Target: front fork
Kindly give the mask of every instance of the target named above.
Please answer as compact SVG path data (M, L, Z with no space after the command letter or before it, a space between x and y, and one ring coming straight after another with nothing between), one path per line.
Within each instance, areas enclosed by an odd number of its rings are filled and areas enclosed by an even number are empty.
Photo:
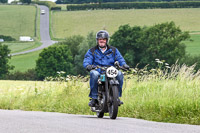
M112 90L112 86L116 85L117 86L119 86L119 83L117 79L116 78L112 78L108 79L108 77L105 83L105 87L107 99L107 103L110 104L111 99L110 98L110 93L113 93L111 92ZM119 87L117 87L117 88L118 88ZM118 91L119 91L119 90L118 89Z

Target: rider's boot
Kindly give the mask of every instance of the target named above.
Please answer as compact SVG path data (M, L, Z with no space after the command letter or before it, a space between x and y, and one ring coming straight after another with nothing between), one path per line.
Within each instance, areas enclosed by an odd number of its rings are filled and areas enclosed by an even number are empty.
M123 104L123 101L122 101L119 99L118 98L119 106Z
M87 104L91 107L95 107L96 102L97 104L97 99L91 99L89 103Z

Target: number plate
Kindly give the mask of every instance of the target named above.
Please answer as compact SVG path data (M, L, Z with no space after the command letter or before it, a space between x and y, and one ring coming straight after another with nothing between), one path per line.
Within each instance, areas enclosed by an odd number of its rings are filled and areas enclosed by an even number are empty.
M107 77L112 78L117 77L118 73L118 70L114 67L113 66L109 67L106 71Z

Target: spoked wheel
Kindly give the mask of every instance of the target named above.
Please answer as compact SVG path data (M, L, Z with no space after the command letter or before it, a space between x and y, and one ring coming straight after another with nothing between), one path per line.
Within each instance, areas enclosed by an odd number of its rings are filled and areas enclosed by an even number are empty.
M104 112L105 112L107 107L106 102L106 98L105 93L103 93L103 97L101 101L100 102L102 103L99 103L100 105L101 110L100 111L96 113L98 118L103 118L104 114Z
M110 93L110 97L109 95L110 99L109 102L110 100L109 111L109 115L111 119L116 119L118 112L118 104L119 106L118 101L118 87L116 86L111 86Z

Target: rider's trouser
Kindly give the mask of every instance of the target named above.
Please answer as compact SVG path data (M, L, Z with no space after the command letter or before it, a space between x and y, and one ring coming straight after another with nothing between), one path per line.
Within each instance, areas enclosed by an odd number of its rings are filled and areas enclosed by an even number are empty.
M90 92L89 97L94 98L92 99L97 99L98 95L98 83L97 85L98 78L100 75L101 74L97 71L95 70L91 70L93 71L90 71ZM123 78L123 75L121 71L119 71L117 76L116 78L119 82L119 97L123 96L122 95Z

